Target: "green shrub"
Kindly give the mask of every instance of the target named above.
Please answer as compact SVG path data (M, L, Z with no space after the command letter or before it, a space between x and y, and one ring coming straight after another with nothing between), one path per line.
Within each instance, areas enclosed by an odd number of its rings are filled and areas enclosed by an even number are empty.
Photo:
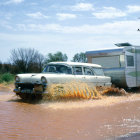
M14 75L13 75L9 73L5 73L1 75L0 78L0 83L5 82L9 82L14 80Z
M0 75L0 83L4 82L2 80Z

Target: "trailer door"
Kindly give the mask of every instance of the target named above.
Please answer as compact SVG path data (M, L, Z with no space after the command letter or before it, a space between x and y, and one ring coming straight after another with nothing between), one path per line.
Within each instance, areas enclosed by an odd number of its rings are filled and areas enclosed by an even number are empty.
M126 66L125 74L126 76L126 82L128 87L136 87L136 65L135 61L136 57L135 59L135 53L133 53L129 51L130 52L126 51L125 54L125 60L126 64L125 62Z
M140 47L138 46L135 52L136 52L136 70L137 74L136 72L137 76L136 78L137 80L137 87L140 87Z

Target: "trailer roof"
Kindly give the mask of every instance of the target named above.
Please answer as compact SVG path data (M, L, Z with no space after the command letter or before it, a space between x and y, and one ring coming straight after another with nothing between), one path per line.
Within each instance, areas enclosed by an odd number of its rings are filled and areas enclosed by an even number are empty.
M117 54L115 55L120 54L123 52L124 48L125 47L119 47L119 48L105 49L100 50L88 51L86 53L87 56L90 56L95 55L93 56L104 55L102 56L107 55L113 55Z
M121 47L133 46L133 45L127 42L125 43L119 43L115 44L116 46Z

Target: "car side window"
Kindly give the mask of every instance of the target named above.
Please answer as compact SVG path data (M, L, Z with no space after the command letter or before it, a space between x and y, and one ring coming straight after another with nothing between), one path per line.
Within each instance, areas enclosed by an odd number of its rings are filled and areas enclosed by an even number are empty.
M104 76L104 73L102 68L93 68L95 67L92 68L96 75L99 76Z
M58 72L61 73L68 74L72 74L71 68L64 66L59 66L61 67L57 68Z
M63 65L48 65L44 70L43 72L54 73L68 74L72 74L72 72L71 68Z
M83 75L82 71L82 67L73 67L73 71L75 75Z
M84 75L94 75L94 74L90 68L86 67L84 67Z
M56 67L54 66L49 66L48 68L48 72L51 72L55 73L56 71Z

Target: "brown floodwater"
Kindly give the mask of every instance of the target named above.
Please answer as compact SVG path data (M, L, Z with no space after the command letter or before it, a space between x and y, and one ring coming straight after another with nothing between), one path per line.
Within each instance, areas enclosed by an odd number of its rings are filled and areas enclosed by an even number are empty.
M98 100L91 100L87 101L81 100L83 101L52 102L28 103L23 102L15 96L13 92L0 91L0 140L127 140L140 140L140 95L136 95L129 97L108 97L104 99Z

